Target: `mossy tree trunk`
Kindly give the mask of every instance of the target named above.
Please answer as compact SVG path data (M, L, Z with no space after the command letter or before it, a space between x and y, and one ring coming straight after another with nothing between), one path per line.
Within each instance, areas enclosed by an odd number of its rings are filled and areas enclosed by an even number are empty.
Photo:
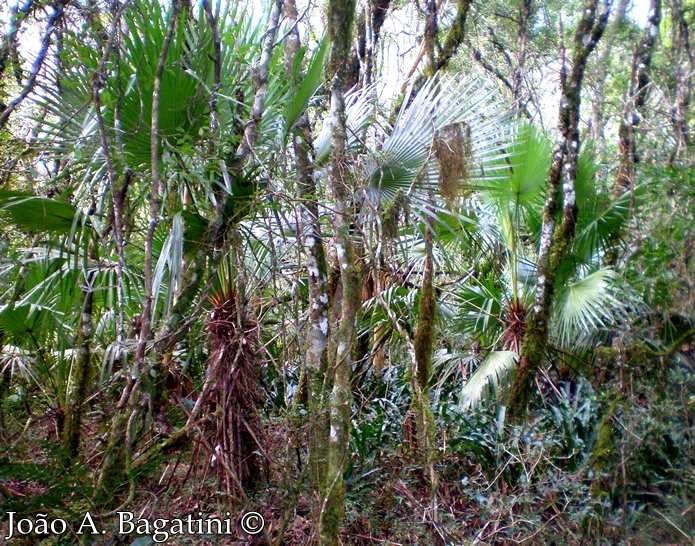
M64 424L61 437L63 463L67 466L76 458L79 452L80 437L83 408L87 393L91 368L92 314L93 308L93 289L92 285L96 271L90 271L85 274L83 289L83 302L80 317L79 332L76 345L77 353L69 378L67 388Z
M327 71L331 90L331 160L328 182L334 203L333 226L336 251L340 274L340 313L329 348L328 375L332 376L332 386L329 399L330 419L327 447L327 466L321 494L321 508L319 518L319 535L321 545L336 545L340 543L339 535L344 513L344 499L345 489L343 474L349 455L349 444L352 394L351 387L352 353L357 336L356 322L360 303L359 267L355 262L355 253L350 235L350 227L354 221L348 186L348 160L346 148L347 137L344 96L349 67L345 60L349 58L355 5L355 0L330 0L328 7L328 32L332 43Z
M324 381L327 371L327 352L329 325L328 312L327 263L319 219L318 196L313 162L314 152L310 122L305 111L292 129L292 145L297 165L297 189L301 210L301 236L305 252L308 287L309 320L304 365L304 371L308 394L308 411L311 421L309 445L309 467L312 486L316 491L320 490L327 463L327 441L330 424ZM294 63L301 44L297 23L298 15L295 0L285 0L284 6L286 19L291 29L287 37L285 47L285 66L288 77L292 77ZM300 81L292 81L291 85L299 85Z
M644 107L651 81L649 72L651 67L652 53L659 34L659 26L661 18L661 0L651 0L650 11L647 24L633 54L631 73L630 79L626 93L623 115L619 128L619 164L613 189L613 193L616 197L634 187L635 170L636 164L639 160L636 151L636 132L639 126L641 118L644 114Z
M436 488L437 479L434 470L434 422L429 404L429 384L435 335L435 320L436 304L434 286L433 231L430 218L426 218L424 238L425 244L425 256L422 280L420 288L418 312L413 342L414 360L412 374L412 404L411 409L414 413L416 422L417 456L423 466L432 491Z
M570 247L574 237L577 214L575 186L579 148L579 118L581 89L587 61L602 35L609 15L609 5L605 5L599 15L599 0L586 0L574 38L574 48L570 71L564 49L562 49L561 88L558 135L548 176L547 195L544 207L538 263L535 301L529 316L520 355L520 360L511 385L507 402L510 417L517 421L524 419L535 375L544 360L548 333L548 326L554 294L555 280L560 263ZM563 216L560 225L556 226L560 212Z

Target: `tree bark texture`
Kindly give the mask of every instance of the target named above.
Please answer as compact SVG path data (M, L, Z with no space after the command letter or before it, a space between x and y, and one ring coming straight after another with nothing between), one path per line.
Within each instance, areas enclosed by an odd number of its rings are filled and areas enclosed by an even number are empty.
M309 396L308 408L311 424L309 454L309 461L311 484L319 492L327 463L326 442L330 425L330 415L327 410L326 391L324 381L327 371L327 352L329 329L328 311L329 303L327 284L327 265L323 238L319 218L318 195L313 160L314 154L312 133L308 116L305 111L292 128L292 145L297 165L297 188L301 211L301 238L305 252L306 268L308 283L309 320L304 365ZM292 76L292 68L301 43L297 24L297 12L295 0L285 0L285 15L292 29L286 40L285 53L285 66L288 77ZM291 85L300 85L298 80ZM300 70L300 80L303 75Z
M67 388L65 417L62 435L62 456L67 467L79 453L83 407L85 402L89 382L91 363L92 320L93 300L93 289L92 285L96 271L87 271L84 276L84 284L82 288L83 299L77 344L78 350L69 378Z

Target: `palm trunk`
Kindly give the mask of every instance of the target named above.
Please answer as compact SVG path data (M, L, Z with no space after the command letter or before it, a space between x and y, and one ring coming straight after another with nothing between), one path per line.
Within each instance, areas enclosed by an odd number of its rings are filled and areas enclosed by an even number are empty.
M205 244L199 245L187 268L175 303L169 316L155 336L153 354L166 354L186 332L202 307L201 303L209 295L222 255L221 248L236 221L225 218L224 209L225 202L221 201L209 226ZM131 448L127 440L132 415L137 411L140 383L128 375L128 382L121 395L110 428L111 432L105 452L96 492L97 496L105 497L115 485L122 484L125 473L132 464L129 460ZM271 11L268 31L265 35L261 61L254 79L256 86L251 119L246 126L242 142L236 152L234 168L240 171L253 150L257 135L256 128L263 116L271 54L276 38L282 1L276 0ZM164 449L187 438L190 432L191 426L201 409L197 403L191 416L183 427L172 434L171 438L155 445L141 460L150 460ZM136 367L139 355L144 365L144 353L147 342L153 337L150 324L145 338L141 327L136 359ZM172 18L169 29L173 32L175 22ZM213 107L216 103L216 95L210 98ZM210 247L214 249L213 255L209 256ZM162 52L168 47L165 43ZM153 100L153 118L155 104ZM210 120L214 127L215 120Z

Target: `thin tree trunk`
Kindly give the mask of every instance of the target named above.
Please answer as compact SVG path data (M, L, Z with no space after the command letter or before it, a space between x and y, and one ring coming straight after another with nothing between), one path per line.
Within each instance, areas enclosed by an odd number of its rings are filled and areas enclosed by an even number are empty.
M36 57L32 65L32 69L23 88L17 96L7 105L0 111L0 130L4 128L9 119L12 114L33 90L37 79L46 58L51 41L52 34L55 31L63 17L65 4L61 0L52 6L54 12L48 17L46 29L41 39L41 45ZM8 56L11 49L13 36L7 37L6 47L8 47ZM0 60L4 67L6 56L6 52L2 50ZM4 73L0 71L0 77Z
M83 406L85 402L90 373L91 359L93 292L93 283L96 271L85 272L83 290L83 303L80 318L79 333L76 345L78 351L68 380L65 411L64 426L62 432L62 452L63 462L67 467L78 456L79 450Z
M139 336L132 373L128 374L125 387L118 402L111 424L111 432L104 457L96 491L99 496L109 495L111 487L121 482L130 465L130 453L132 448L130 444L129 427L132 417L138 410L137 403L142 376L146 372L145 357L147 344L151 336L151 319L153 299L153 249L154 233L158 223L161 205L161 181L159 169L159 108L161 80L164 70L170 44L173 39L178 19L180 4L179 0L174 0L166 34L160 53L154 77L151 118L150 145L152 186L149 207L149 224L145 240L144 295Z
M346 83L347 89L357 86L366 87L372 83L374 70L374 53L379 40L381 30L390 5L390 0L368 0L358 16L356 23L357 35L354 50L350 62L349 74Z
M327 352L329 325L328 314L327 265L319 217L317 188L313 163L313 142L308 115L303 112L292 130L292 145L297 164L297 182L301 211L301 236L306 255L306 268L309 291L309 318L304 369L309 394L308 407L311 424L309 452L310 479L315 490L320 490L327 463L326 442L330 425L329 415L325 398L324 379L327 372ZM285 14L292 29L286 40L285 61L287 77L292 77L292 69L300 44L300 35L296 24L297 14L295 0L285 0ZM304 77L301 70L298 78ZM298 85L299 81L291 83Z
M671 158L671 162L680 157L685 156L692 144L688 118L693 86L693 80L695 76L695 54L690 42L690 30L691 26L686 20L682 0L672 0L671 8L672 24L672 40L674 51L674 58L676 66L675 98L671 113L671 119L676 140L676 144Z
M627 7L631 0L620 0L613 18L609 26L606 31L606 36L604 40L604 46L600 53L596 65L597 74L596 77L596 85L592 105L592 116L591 120L592 130L592 137L596 142L603 141L605 121L604 115L605 103L604 91L606 81L611 65L611 53L614 40L624 21Z
M519 49L517 57L517 62L512 75L512 90L513 109L517 114L522 112L525 107L523 95L524 91L523 87L529 34L529 27L531 23L532 10L533 4L532 0L521 0L519 8L518 39Z
M446 33L440 48L437 35L431 36L432 29L438 33L437 12L437 7L428 4L427 13L428 20L426 26L421 53L411 71L412 74L422 58L427 55L430 61L426 70L415 79L412 91L409 96L409 100L413 99L428 77L440 71L444 71L458 50L460 45L464 42L466 21L472 4L472 0L456 0L456 10L453 21ZM406 96L407 82L401 88L399 98L395 101L388 120L393 124Z
M579 119L581 90L585 68L589 56L602 36L609 13L609 7L605 6L601 14L597 15L598 0L586 0L574 39L574 48L571 71L567 74L567 58L562 48L561 90L558 135L548 176L547 195L543 213L535 302L529 317L521 349L520 361L509 392L508 405L512 419L521 420L525 415L535 374L544 358L548 332L548 324L554 292L554 284L558 266L573 241L576 223L575 181L579 148ZM556 217L560 211L560 194L563 198L562 224L556 229Z
M623 114L619 129L619 165L613 189L613 193L616 197L634 187L635 169L638 158L636 151L635 133L644 114L644 108L649 86L651 82L649 74L653 50L659 34L659 27L661 16L661 0L651 0L650 11L647 25L638 45L634 51L632 65L630 81L627 92Z
M11 57L17 53L17 36L21 26L28 16L34 12L38 5L33 0L29 0L21 8L18 2L10 11L8 25L8 31L3 37L2 43L0 46L0 81L1 81Z
M154 77L152 97L150 141L151 175L152 180L149 207L149 221L144 246L144 266L143 270L144 284L144 298L139 338L135 356L135 363L139 374L145 369L145 361L146 345L150 338L152 330L153 290L153 249L154 235L158 224L161 211L163 186L160 171L160 158L159 154L160 142L159 128L161 79L163 75L170 46L173 39L179 15L180 1L174 0L171 13L166 36L161 49Z
M357 314L360 306L359 267L354 261L355 254L350 234L353 218L347 181L346 125L344 96L348 67L344 60L348 58L356 0L330 0L328 7L328 31L332 44L327 72L327 76L331 79L331 161L328 183L334 202L333 229L340 273L341 294L340 314L335 335L331 341L328 370L333 378L330 399L330 421L328 443L328 462L322 497L319 534L321 545L337 545L344 512L344 498L345 490L343 474L349 454L348 450L350 430L352 393L351 388L352 351L357 337L356 326Z
M237 159L238 163L242 163L251 152L256 142L258 126L262 118L265 106L264 105L267 89L270 62L279 23L279 18L282 8L282 0L274 0L270 16L269 29L266 35L266 39L261 53L261 57L259 65L254 75L254 80L257 84L252 107L251 116L245 127L243 136L237 150Z

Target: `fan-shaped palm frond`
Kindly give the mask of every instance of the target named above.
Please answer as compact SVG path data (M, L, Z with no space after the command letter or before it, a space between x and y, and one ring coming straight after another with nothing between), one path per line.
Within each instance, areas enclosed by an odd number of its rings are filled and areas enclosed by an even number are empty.
M390 286L383 291L380 296L367 299L362 305L363 311L361 319L360 335L366 335L370 333L378 333L379 337L373 341L376 346L397 332L396 325L392 324L391 317L396 317L402 324L407 331L412 329L414 314L416 291L410 290L402 286ZM388 311L383 308L384 303L389 307Z
M345 110L347 133L347 149L353 149L359 141L359 135L372 119L374 110L373 97L375 84L364 88L354 89L345 94ZM319 165L325 163L329 157L332 131L330 116L323 120L321 128L314 141L314 146L316 153L316 160Z
M150 164L151 111L154 76L167 29L168 7L154 0L138 0L130 4L123 14L124 29L117 62L108 62L103 76L102 111L112 149L111 154L139 171L148 171ZM201 131L208 127L215 60L212 31L200 7L180 19L169 49L160 89L159 132L163 148L182 155L194 153L201 142ZM100 63L99 52L84 42L84 36L66 29L64 49L71 54L63 63L60 89L50 79L38 88L36 101L46 115L42 122L42 139L57 158L63 160L73 175L85 171L83 182L95 182L93 174L101 169L103 178L104 158L100 144L95 110L91 107L93 80ZM232 141L238 128L238 119L249 113L253 83L249 75L259 47L263 21L257 15L253 18L245 2L226 4L217 17L221 40L221 73L225 76L216 94L221 141Z
M36 233L52 233L62 235L68 235L75 229L76 223L80 221L80 213L76 208L67 202L40 197L29 193L5 190L0 190L0 214L5 214L9 221L25 231Z
M596 262L600 254L604 254L620 242L621 236L630 218L631 213L644 199L646 187L642 185L637 185L632 192L626 192L614 198L607 192L596 191L595 184L587 183L588 179L578 175L576 189L579 212L572 252L575 259L584 264L591 264Z
M382 199L393 200L399 192L409 195L415 202L422 201L430 193L437 194L440 187L441 160L433 149L436 139L442 137L442 148L452 147L459 150L453 183L464 184L494 178L498 175L500 161L509 155L509 150L511 134L506 131L506 110L499 101L498 97L482 80L468 80L443 77L430 79L419 91L415 97L407 96L399 113L392 131L384 141L381 149L370 154L364 162L364 173L372 190L378 192ZM457 147L445 137L447 132L456 133L456 140L462 140Z
M499 384L505 380L509 373L515 366L518 360L518 353L511 351L492 351L469 378L461 392L460 397L460 404L462 409L468 409L479 403L483 396L486 387L497 388Z
M29 351L21 347L13 345L4 345L0 347L0 374L9 373L11 377L18 375L22 376L27 379L36 380L35 374L32 368L34 363L34 359Z
M550 324L553 337L560 346L569 347L590 344L593 339L601 330L614 326L627 315L627 307L631 304L625 290L619 287L617 274L610 269L604 268L592 272L569 283L560 290L555 300Z
M506 211L518 209L522 211L537 210L542 207L546 177L550 161L551 149L551 141L530 124L524 124L517 127L516 133L509 146L509 156L504 158L498 166L500 176L475 183L475 188L488 200L493 202L500 208Z
M482 340L485 345L493 345L502 333L502 312L505 306L506 297L503 291L503 287L496 280L494 275L490 274L481 279L473 278L461 286L454 292L453 300L459 311L453 320L458 331L477 340Z

